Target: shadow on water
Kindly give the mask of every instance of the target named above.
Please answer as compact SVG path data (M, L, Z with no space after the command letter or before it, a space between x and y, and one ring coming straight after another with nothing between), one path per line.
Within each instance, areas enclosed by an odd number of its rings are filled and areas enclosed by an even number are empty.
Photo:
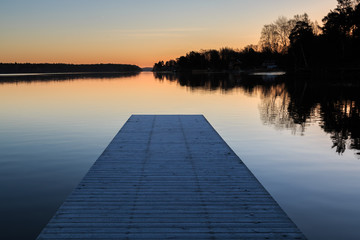
M100 79L108 79L119 78L132 77L136 76L140 74L140 72L122 72L116 73L112 72L106 73L52 73L18 74L0 74L0 84L9 83L30 82L28 83L35 82L60 81L69 81L83 79L89 79L93 78Z
M261 101L259 106L261 121L266 125L271 125L278 130L289 129L294 134L305 135L307 127L313 124L319 124L322 130L331 136L332 147L338 154L342 154L348 149L354 150L355 154L360 158L360 102L359 87L351 85L339 85L320 83L314 84L308 79L304 78L298 79L294 77L281 76L257 75L250 76L229 74L183 74L161 73L154 73L155 78L161 81L168 81L177 82L180 86L187 87L191 90L197 90L212 91L219 90L225 94L230 92L236 89L240 89L251 95L260 93Z

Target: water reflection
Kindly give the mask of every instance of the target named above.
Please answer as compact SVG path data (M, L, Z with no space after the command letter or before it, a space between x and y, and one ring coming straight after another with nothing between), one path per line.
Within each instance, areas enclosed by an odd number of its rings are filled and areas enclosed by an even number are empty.
M176 82L181 86L186 87L193 91L199 90L208 91L215 91L219 90L225 94L229 93L239 88L247 94L251 95L260 94L261 103L259 104L260 115L263 124L273 126L278 130L288 129L294 134L304 135L306 132L306 128L312 124L319 124L325 133L329 133L332 143L331 148L335 150L337 153L342 154L348 149L355 150L356 155L360 158L360 99L358 86L340 86L328 84L312 84L309 79L291 79L281 74L272 74L261 75L255 74L250 76L246 76L241 74L185 74L163 73L154 73L154 77L161 81L167 81ZM7 83L31 82L46 81L59 81L81 79L115 79L125 77L137 76L140 73L134 72L127 73L108 73L66 74L10 75L0 75L0 84Z
M235 89L240 88L247 93L251 95L256 94L260 94L261 102L259 106L261 120L263 124L274 126L277 130L288 129L294 134L304 135L308 126L312 124L319 124L324 132L328 133L332 141L331 148L335 150L338 154L342 154L348 149L355 150L356 155L360 158L360 96L358 93L360 88L355 86L340 86L329 84L312 84L310 80L306 79L295 79L279 75L274 75L269 78L264 78L260 75L245 76L240 74L236 75L232 74L183 74L161 73L154 73L154 77L161 81L169 81L176 82L181 86L187 87L191 90L196 90L200 89L209 91L220 90L225 94Z
M230 75L226 77L222 74L183 74L161 73L154 73L155 78L162 81L166 80L170 81L177 82L182 86L186 86L193 90L198 89L203 89L211 91L220 89L226 91L231 90L237 86L238 86L241 79L240 77L235 78Z
M306 121L306 118L301 118L305 121L299 121L298 116L293 117L294 115L292 110L291 112L291 99L289 93L286 89L285 83L281 83L270 86L264 87L261 92L261 103L259 107L260 111L260 115L262 122L266 125L273 125L276 129L280 130L285 129L290 129L293 134L297 134L304 135L306 125L308 125L311 120Z
M283 77L264 80L261 75L248 77L237 74L210 74L189 76L157 75L157 81L151 73L142 73L136 77L110 78L106 75L84 79L84 75L74 78L50 77L38 78L21 83L22 79L16 77L0 85L0 188L3 194L0 200L0 218L2 239L34 239L112 139L114 135L131 114L204 114L214 127L229 144L294 221L310 239L359 239L360 203L360 162L354 159L354 152L359 152L359 133L358 89L335 86L316 86L300 79L294 80ZM336 155L337 146L346 146L344 154ZM275 132L273 128L285 130Z
M216 90L220 90L224 92L229 92L235 89L240 87L247 92L251 94L260 86L272 86L273 84L284 80L284 76L280 75L274 76L270 78L266 76L260 75L252 75L246 76L242 74L211 73L205 74L188 74L160 73L154 72L154 77L159 80L162 81L166 80L174 82L178 82L180 86L188 87L192 90L199 90L197 89L213 91ZM263 89L266 91L268 88Z
M44 73L34 74L0 74L0 84L8 83L31 82L36 82L43 81L41 82L54 81L74 80L85 79L94 79L92 78L101 79L112 79L119 78L132 77L136 76L140 74L140 72L128 72L116 73L110 72L108 73L59 73L57 74L53 73L49 73L42 74Z
M321 112L323 119L321 126L325 131L331 134L331 138L333 142L333 148L335 148L338 153L343 153L347 148L360 150L360 132L359 125L360 121L359 114L359 102L351 99L337 99L334 101L328 102L321 104ZM360 155L359 151L356 155Z
M336 152L340 154L344 153L346 149L360 150L360 146L359 142L360 138L360 121L359 102L360 104L359 87L347 86L309 84L297 81L290 81L286 85L287 90L291 96L291 101L289 105L289 112L292 118L295 119L300 123L306 122L315 117L317 118L322 129L329 134L333 143L332 148L336 150Z

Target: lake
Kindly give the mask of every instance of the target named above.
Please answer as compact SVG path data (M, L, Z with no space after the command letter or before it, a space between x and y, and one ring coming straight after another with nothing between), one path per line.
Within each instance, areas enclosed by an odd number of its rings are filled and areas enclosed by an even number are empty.
M283 76L261 75L247 77L230 74L179 75L145 72L138 74L116 74L0 76L0 207L1 239L35 239L57 209L79 182L122 126L132 114L203 114L223 138L244 162L290 217L309 239L360 239L360 100L359 89L352 86L346 86L312 84L310 80L302 78L289 79Z

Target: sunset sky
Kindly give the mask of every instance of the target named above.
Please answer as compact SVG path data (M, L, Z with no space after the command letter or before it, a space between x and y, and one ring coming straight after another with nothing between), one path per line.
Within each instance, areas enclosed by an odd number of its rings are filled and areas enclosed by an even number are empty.
M308 13L311 19L321 23L321 19L332 9L336 8L337 0L272 0L180 0L69 0L0 0L0 62L25 62L38 63L42 62L81 63L126 63L135 64L143 67L152 66L154 62L175 58L191 50L212 49L218 49L222 47L229 47L240 49L249 44L257 44L259 39L262 26L271 23L280 16L291 17L296 14Z

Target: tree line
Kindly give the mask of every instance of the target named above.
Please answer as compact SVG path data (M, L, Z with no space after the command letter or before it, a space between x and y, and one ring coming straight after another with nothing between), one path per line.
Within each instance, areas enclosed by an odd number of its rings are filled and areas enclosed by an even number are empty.
M343 70L360 69L360 61L358 57L360 54L360 0L337 0L337 4L336 8L330 11L322 20L323 23L321 27L316 21L312 22L307 14L297 15L290 19L282 16L272 23L265 25L262 30L260 39L258 45L250 45L241 50L237 50L229 48L225 48L218 50L211 50L193 51L188 53L184 56L166 62L160 61L154 64L153 71L160 71L219 70L234 70L238 69L245 70L263 68L273 65L289 71L301 71L328 72L334 70Z
M259 67L265 67L274 62L282 63L285 62L281 53L273 52L258 51L256 45L250 45L241 50L241 51L230 48L223 48L219 50L210 50L192 51L183 56L180 57L175 60L170 60L166 62L160 61L154 64L153 69L155 71L179 71L202 70L210 71L233 70L238 70L251 69Z
M42 64L20 63L0 63L0 73L48 73L81 72L95 72L93 73L100 72L137 72L141 71L141 68L135 65L119 64L78 64L80 65L74 64L50 64L46 63Z

